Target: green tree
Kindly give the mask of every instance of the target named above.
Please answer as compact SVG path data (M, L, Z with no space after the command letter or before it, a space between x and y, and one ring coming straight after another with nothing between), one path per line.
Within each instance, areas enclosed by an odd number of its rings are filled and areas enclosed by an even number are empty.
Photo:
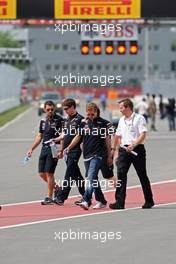
M12 37L14 36L11 36L10 32L0 32L0 47L9 48L20 48L21 46L19 42Z
M19 41L15 40L13 36L9 33L11 32L0 32L0 48L21 48L21 43L20 45ZM10 64L19 69L24 70L28 67L28 64L27 63L19 62L18 61L11 63L13 62L9 60L8 64Z

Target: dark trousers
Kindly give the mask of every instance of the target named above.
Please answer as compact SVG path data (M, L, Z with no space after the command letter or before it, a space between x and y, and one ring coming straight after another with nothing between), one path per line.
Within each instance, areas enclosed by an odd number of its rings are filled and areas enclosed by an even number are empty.
M70 152L67 157L66 166L67 166L63 184L62 189L58 192L57 197L57 198L62 200L63 201L67 199L68 197L73 183L77 185L79 192L83 197L85 191L84 180L84 179L80 171L80 169L78 165L78 162L81 155L81 152Z
M119 186L117 186L115 196L116 200L120 206L125 206L126 191L127 183L127 174L131 164L133 164L139 178L140 182L141 183L144 196L146 202L151 202L153 201L153 197L150 183L146 170L146 153L144 145L143 146L142 144L137 146L134 150L134 151L138 153L138 157L133 155L134 154L128 153L123 149L120 148L119 153L119 155L117 163L117 174L119 182Z
M174 113L172 114L168 114L169 130L171 131L175 131L175 114Z

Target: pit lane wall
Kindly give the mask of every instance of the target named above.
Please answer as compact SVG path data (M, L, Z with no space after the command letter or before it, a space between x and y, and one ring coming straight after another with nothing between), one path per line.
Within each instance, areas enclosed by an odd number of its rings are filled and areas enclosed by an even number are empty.
M0 113L16 106L20 104L20 93L22 85L23 79L23 71L20 70L10 65L2 63L0 63Z

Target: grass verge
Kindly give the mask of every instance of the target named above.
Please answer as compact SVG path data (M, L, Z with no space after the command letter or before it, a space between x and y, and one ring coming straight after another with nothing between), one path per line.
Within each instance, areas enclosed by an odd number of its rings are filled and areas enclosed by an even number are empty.
M28 109L29 109L31 105L29 104L24 104L26 105L21 105L10 109L1 113L0 114L0 127L1 127L18 116L20 114L24 112Z

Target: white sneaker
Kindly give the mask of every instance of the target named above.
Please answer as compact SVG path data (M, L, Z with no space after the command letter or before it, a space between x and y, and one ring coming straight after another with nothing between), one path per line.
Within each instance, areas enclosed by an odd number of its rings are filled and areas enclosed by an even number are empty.
M81 207L86 210L90 209L89 208L89 206L87 202L86 201L82 201L80 204L80 208Z
M96 202L98 203L94 206L93 205L93 209L100 209L108 207L107 206L107 204L104 204L100 202Z

